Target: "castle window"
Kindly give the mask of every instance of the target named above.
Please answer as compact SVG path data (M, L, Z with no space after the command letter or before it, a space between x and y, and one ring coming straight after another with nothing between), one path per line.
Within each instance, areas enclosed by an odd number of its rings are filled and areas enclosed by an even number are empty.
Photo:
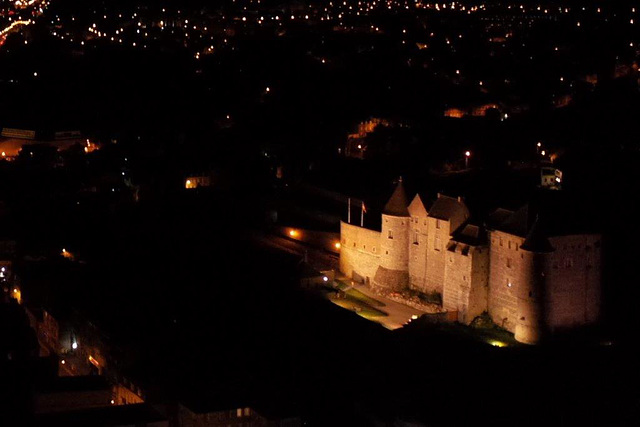
M356 247L356 242L354 242L353 245L353 247Z
M463 275L463 281L466 281L466 277L467 276Z
M439 251L441 246L440 239L439 237L435 237L434 242L434 250Z
M392 230L388 230L388 239L393 239L393 232Z
M507 268L511 268L512 266L511 258L507 258L506 260L506 264Z
M415 232L414 230L413 240L413 244L418 245L419 243L419 239L417 229Z
M366 245L363 245L363 250L366 250Z
M503 246L503 240L501 236L499 242L500 246Z
M511 241L508 241L508 249L511 249Z
M374 252L376 252L376 247L373 247L372 250Z
M438 219L436 219L436 229L440 229L440 220Z
M427 225L427 221L425 218L424 223L425 227Z
M385 254L388 255L388 251L385 251Z
M518 251L518 247L519 248L517 243L515 243L515 250Z

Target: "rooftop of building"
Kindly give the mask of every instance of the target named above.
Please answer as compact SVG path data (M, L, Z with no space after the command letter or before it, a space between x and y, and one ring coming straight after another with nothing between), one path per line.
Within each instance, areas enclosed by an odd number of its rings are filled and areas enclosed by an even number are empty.
M451 237L453 241L473 246L479 246L487 243L486 229L482 225L466 224L454 233Z
M538 221L549 237L593 232L593 222L589 219L594 215L586 215L588 207L584 199L577 198L569 193L550 190L539 190L531 195L528 201L517 210L497 209L488 217L487 224L488 228L499 230L522 237L527 237L534 223Z
M408 210L409 202L407 198L406 192L403 185L402 178L400 178L396 187L391 197L385 206L383 210L383 214L388 215L402 217L406 217L410 216Z
M463 223L469 216L469 211L462 199L448 196L443 194L438 194L438 198L433 202L428 210L428 216L431 217L443 220L447 220L456 223Z
M487 228L501 231L525 238L525 243L522 247L526 249L545 252L553 249L548 240L549 237L594 233L594 224L591 216L586 214L585 200L578 200L565 192L541 190L532 195L529 201L514 212L506 209L497 209L487 218Z

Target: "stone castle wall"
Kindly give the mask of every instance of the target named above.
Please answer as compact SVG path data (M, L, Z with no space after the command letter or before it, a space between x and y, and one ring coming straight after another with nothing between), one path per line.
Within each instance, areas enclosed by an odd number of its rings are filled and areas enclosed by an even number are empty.
M499 231L489 231L490 247L489 280L488 311L494 323L514 333L517 320L517 298L516 291L518 283L522 281L523 262L524 255L520 247L524 240L523 238Z
M537 253L524 250L521 251L520 276L517 280L515 290L517 302L517 311L516 324L514 334L516 340L520 342L532 344L540 341L546 329L544 323L545 293L547 277L546 272L549 253Z
M386 269L398 271L408 271L409 265L408 249L409 235L409 227L410 217L399 217L382 214L382 229L380 242L381 246L381 254L380 265Z
M547 269L546 312L546 322L550 329L573 327L577 325L594 323L598 320L600 312L601 252L599 235L572 235L552 238L548 239L556 250L549 255L549 264Z
M489 250L485 247L471 247L459 244L452 244L451 250L447 250L443 294L443 308L449 311L458 311L458 321L467 324L487 310L489 257Z
M428 220L425 214L425 217L414 216L410 219L409 254L409 264L410 284L412 288L417 289L421 291L425 290L426 271L427 265L427 245L428 235L427 230L428 228L427 224Z
M371 230L343 222L341 222L341 239L340 262L340 269L347 277L359 280L361 278L366 282L372 280L380 263L380 245L381 233L377 231Z
M388 215L382 214L382 228L380 240L381 247L380 262L380 266L375 275L374 285L383 288L398 290L405 288L409 285L409 229L410 217Z
M445 273L446 248L450 238L450 225L449 221L429 217L427 220L428 232L427 237L426 276L424 292L434 292L443 293L443 285Z
M410 217L383 215L381 232L341 222L341 235L340 268L347 276L371 285L395 289L410 286L424 292L440 292L443 296L443 306L446 310L458 312L458 322L467 324L487 310L494 323L515 334L517 340L530 343L538 342L545 332L597 322L600 313L601 263L600 235L575 235L548 238L554 251L547 253L536 253L521 249L525 238L497 230L488 230L488 246L470 246L450 240L451 225L449 221L428 217L425 208L415 204Z

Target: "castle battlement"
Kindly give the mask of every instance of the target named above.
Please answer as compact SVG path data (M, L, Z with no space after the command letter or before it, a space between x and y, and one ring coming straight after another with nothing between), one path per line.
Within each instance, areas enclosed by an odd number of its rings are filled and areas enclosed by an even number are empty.
M439 194L435 201L427 208L426 198L417 193L409 204L401 180L382 213L382 230L378 232L342 222L340 268L347 276L370 286L396 290L411 288L426 293L441 294L443 308L456 314L459 322L467 324L486 311L495 323L513 333L518 341L534 344L551 332L597 322L600 313L601 267L600 235L563 227L561 217L554 204L529 203L516 211L499 208L490 215L486 224L475 224L470 221L470 212L462 199Z

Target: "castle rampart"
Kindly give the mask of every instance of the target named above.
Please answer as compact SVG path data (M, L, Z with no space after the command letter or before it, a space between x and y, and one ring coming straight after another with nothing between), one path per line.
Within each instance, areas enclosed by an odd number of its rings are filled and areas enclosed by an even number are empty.
M373 278L377 269L380 264L380 232L361 227L343 222L341 222L341 239L340 262L340 270L346 275L358 281L369 283Z
M430 293L441 293L443 307L450 312L455 312L459 322L467 324L486 311L494 323L512 333L519 342L538 343L547 333L597 322L600 313L601 267L600 234L561 234L574 227L570 216L560 225L558 204L552 204L541 221L540 214L545 212L540 204L527 204L517 211L498 209L489 218L487 227L470 223L468 211L462 199L440 195L428 209L418 194L409 205L401 181L382 213L382 232L377 232L341 222L341 242L340 269L349 277L376 287L399 290L409 287Z

